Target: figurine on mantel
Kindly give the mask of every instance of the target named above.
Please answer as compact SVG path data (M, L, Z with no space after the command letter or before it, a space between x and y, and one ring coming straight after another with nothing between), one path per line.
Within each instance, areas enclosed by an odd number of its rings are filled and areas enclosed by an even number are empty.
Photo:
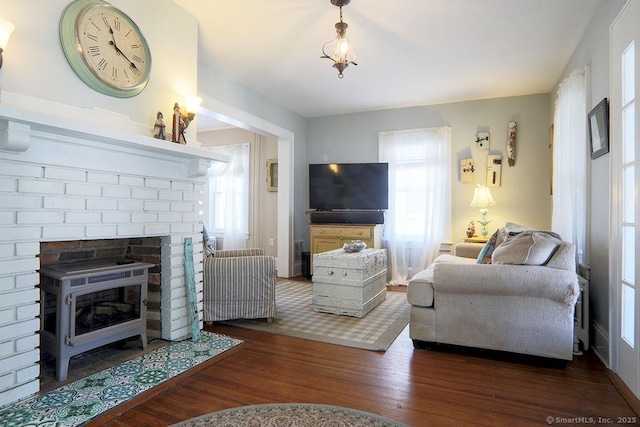
M165 125L163 120L163 116L162 112L158 112L156 120L154 126L154 138L164 140L166 140L165 129Z
M467 237L470 238L475 236L475 222L473 221L472 220L469 224L467 229L466 232Z

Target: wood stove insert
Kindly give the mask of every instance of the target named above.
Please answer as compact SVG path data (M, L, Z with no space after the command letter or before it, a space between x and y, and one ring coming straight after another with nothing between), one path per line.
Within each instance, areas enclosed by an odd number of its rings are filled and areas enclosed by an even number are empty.
M148 269L155 265L131 260L103 260L80 263L48 265L40 269L41 311L41 346L42 350L56 357L56 374L59 382L67 378L70 357L107 344L134 336L140 335L143 349L146 349L146 307L148 276Z

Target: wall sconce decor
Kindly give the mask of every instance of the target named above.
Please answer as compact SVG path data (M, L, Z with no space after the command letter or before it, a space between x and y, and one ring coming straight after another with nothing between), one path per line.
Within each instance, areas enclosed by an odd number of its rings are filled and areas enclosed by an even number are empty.
M15 25L9 21L2 18L0 18L0 68L2 67L3 59L2 54L7 45L9 39L11 35L15 28Z
M480 151L485 151L489 149L489 140L490 142L489 132L478 132L476 138L477 149Z
M490 190L486 186L478 185L475 189L474 195L470 207L480 207L481 219L476 221L482 225L481 233L483 237L487 237L488 232L486 225L492 221L485 219L488 212L487 206L496 205L496 203L492 196Z
M177 101L174 105L174 110L172 122L172 142L183 144L187 143L185 135L185 131L194 119L202 101L202 99L196 96L185 96L185 107L182 111Z
M351 46L348 38L346 38L346 31L348 27L347 23L343 22L342 7L349 4L351 0L330 0L332 5L340 7L340 21L335 24L337 35L335 39L324 44L322 48L323 58L329 59L334 62L333 67L337 69L339 78L343 78L343 71L347 68L349 64L358 65L355 62L356 58L356 54ZM327 52L333 52L330 54Z

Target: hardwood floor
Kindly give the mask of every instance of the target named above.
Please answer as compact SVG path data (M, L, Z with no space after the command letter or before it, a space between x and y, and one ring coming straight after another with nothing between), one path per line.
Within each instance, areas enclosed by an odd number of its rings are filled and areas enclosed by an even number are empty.
M541 359L527 359L517 356L447 347L440 347L434 350L414 350L406 328L386 353L375 352L327 344L222 325L215 325L204 329L243 339L243 344L224 354L197 372L180 378L92 421L89 426L156 426L167 425L214 411L245 405L281 402L305 402L344 406L379 414L413 426L452 426L473 425L512 426L561 424L566 425L585 424L592 418L596 424L617 424L620 417L638 417L608 378L606 369L594 355L579 356L562 369Z

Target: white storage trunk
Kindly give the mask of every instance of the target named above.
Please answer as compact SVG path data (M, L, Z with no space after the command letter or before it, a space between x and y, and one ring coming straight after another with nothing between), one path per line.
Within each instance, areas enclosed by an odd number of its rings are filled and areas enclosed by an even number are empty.
M314 311L358 317L363 317L376 306L386 298L386 278L387 274L386 249L366 249L357 253L347 253L339 249L314 255L313 296L313 307Z

